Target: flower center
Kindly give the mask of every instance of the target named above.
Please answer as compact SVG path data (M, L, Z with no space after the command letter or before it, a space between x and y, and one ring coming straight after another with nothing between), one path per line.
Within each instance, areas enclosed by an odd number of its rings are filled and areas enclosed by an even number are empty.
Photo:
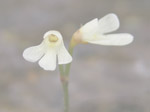
M57 42L58 41L58 37L56 35L52 34L48 36L49 41L52 42Z

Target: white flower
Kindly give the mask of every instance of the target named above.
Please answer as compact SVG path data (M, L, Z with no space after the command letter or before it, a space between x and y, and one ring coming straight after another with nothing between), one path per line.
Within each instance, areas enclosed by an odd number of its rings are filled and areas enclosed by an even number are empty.
M66 64L71 62L72 61L72 57L71 56L66 49L64 45L62 36L61 35L58 31L50 31L46 33L45 33L44 37L42 38L44 38L41 44L37 46L30 47L24 50L23 55L23 56L26 60L31 62L35 62L39 60L40 60L39 63L40 67L41 67L46 70L52 70L52 71L56 69L56 61L58 56L58 64Z
M74 34L74 38L79 41L82 42L95 44L104 45L116 45L120 46L122 45L126 45L132 42L133 40L133 36L131 34L125 33L111 34L107 34L114 31L116 31L119 27L119 22L118 17L114 14L109 14L105 16L99 20L97 18L87 23L83 26Z

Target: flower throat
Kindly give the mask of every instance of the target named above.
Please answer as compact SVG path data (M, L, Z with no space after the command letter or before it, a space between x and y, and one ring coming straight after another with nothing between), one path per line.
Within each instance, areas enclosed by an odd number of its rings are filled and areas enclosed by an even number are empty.
M58 41L58 37L56 35L52 34L48 36L49 42L57 42Z

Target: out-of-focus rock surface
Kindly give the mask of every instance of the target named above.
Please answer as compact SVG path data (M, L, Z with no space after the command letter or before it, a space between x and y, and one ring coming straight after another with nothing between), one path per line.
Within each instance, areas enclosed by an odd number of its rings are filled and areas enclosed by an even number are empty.
M39 44L41 41L44 33L49 30L59 30L63 35L66 46L67 46L72 35L81 25L97 17L100 18L107 14L112 12L117 14L119 17L121 25L120 29L116 32L127 32L133 34L135 38L133 43L127 46L121 47L113 47L93 45L78 45L75 49L70 77L70 84L69 88L70 92L70 112L150 112L150 36L150 17L149 8L150 0L37 0L1 0L0 3L0 112L62 112L63 104L63 98L61 85L59 79L58 67L56 71L52 72L45 71L39 67L37 63L29 63L22 58L22 53L25 48Z

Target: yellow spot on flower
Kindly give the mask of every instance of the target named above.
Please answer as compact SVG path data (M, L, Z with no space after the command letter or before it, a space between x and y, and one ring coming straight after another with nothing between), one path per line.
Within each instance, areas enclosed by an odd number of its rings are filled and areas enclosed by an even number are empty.
M58 37L56 35L52 34L51 35L50 34L48 38L50 42L57 42L58 41Z

